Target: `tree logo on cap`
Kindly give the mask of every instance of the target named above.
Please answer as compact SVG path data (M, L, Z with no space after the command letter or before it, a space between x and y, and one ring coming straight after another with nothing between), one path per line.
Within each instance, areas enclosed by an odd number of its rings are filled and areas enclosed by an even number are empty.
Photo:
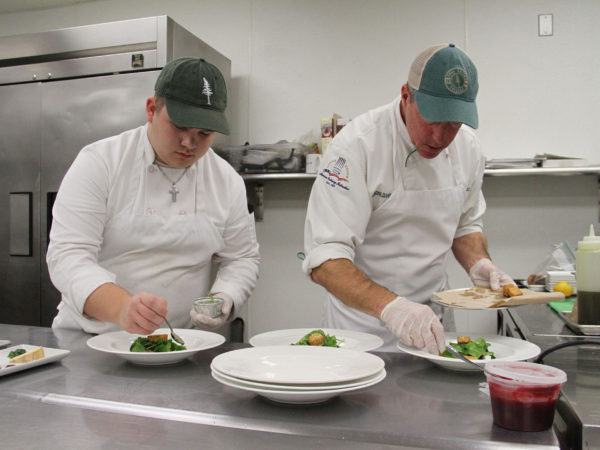
M444 78L444 82L447 89L451 92L456 95L460 95L465 93L469 87L469 83L468 76L465 70L459 67L455 67L447 71Z
M211 105L210 98L211 95L213 95L213 92L207 79L203 77L203 88L201 92L202 94L207 96L207 99L208 105Z

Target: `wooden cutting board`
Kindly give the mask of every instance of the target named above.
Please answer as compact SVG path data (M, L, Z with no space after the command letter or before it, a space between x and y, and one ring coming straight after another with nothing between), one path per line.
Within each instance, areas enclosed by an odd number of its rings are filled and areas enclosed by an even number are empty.
M477 286L472 288L452 290L434 293L434 301L441 304L450 306L474 309L480 309L505 307L521 305L546 303L565 299L564 294L557 292L538 292L527 289L521 289L523 295L507 298L503 296L501 291L496 291L486 288Z

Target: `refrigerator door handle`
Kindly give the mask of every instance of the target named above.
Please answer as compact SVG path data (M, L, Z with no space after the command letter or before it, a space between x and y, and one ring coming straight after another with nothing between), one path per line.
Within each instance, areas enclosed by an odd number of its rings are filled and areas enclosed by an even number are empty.
M57 192L47 192L46 197L46 239L47 237L46 244L46 249L50 242L50 233L52 225L53 220L52 211L54 203L56 198Z
M33 207L32 203L33 197L33 192L9 192L9 250L10 256L22 256L31 257L33 254L32 249L33 237L32 233L33 229Z

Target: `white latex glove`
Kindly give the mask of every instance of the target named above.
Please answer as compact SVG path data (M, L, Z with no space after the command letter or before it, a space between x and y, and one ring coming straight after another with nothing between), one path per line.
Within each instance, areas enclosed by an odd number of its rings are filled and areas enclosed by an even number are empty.
M384 308L381 314L381 318L391 332L400 339L403 344L416 347L420 349L426 348L429 353L438 355L445 350L445 339L443 327L433 310L428 306L410 301L401 297L397 297Z
M487 258L482 258L470 268L469 274L471 279L476 286L488 287L493 290L497 290L507 284L516 284L510 276L497 267Z
M190 311L190 316L195 326L202 329L211 330L221 327L229 318L231 314L233 306L233 300L228 294L222 293L214 293L213 297L223 298L222 312L220 316L213 318L195 311L193 307Z

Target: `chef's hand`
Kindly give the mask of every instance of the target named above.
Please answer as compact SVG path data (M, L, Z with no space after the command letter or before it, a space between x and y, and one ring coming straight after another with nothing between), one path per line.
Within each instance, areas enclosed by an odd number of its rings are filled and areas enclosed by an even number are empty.
M233 307L233 300L228 294L222 293L211 294L215 297L223 299L222 311L220 316L213 318L195 311L193 307L190 311L190 316L195 326L202 329L209 330L218 328L224 324L231 316Z
M493 264L489 258L482 258L470 268L469 274L471 279L476 286L488 287L493 290L497 290L507 284L516 284L511 277Z
M421 304L410 301L401 297L398 297L386 305L381 314L381 318L392 333L401 340L404 345L416 347L420 349L425 348L429 353L437 355L444 351L445 345L445 340L443 326L431 308L426 305Z
M123 330L136 334L148 335L151 334L163 324L164 320L159 314L166 316L168 312L166 300L162 298L146 292L142 292L134 295L125 303L121 309L119 317L119 324Z

